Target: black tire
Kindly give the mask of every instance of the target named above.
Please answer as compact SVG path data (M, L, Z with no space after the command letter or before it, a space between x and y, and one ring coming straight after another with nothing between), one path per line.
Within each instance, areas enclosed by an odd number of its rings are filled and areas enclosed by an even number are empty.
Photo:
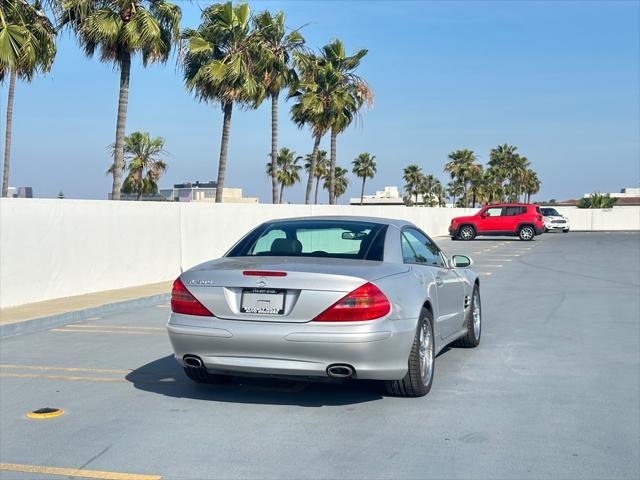
M453 342L453 345L457 347L468 348L473 348L479 345L482 331L481 328L481 304L479 288L477 284L475 284L473 290L471 300L466 314L465 315L465 322L467 329L467 333L462 337ZM478 313L480 318L477 333L474 327L474 308L475 304L474 302L477 297L477 301Z
M403 379L397 380L385 381L385 389L387 393L394 396L407 397L420 397L426 395L430 390L433 382L434 370L435 348L435 339L433 329L433 318L431 313L423 307L411 350L408 360L408 371ZM423 329L429 332L431 340L428 354L431 358L431 368L426 370L424 376L421 372L420 363L421 334Z
M521 240L526 241L532 241L535 236L535 228L529 225L525 225L521 227L520 227L518 231L518 236Z
M569 231L569 229L563 229L563 231L562 229L563 233L568 233Z
M462 240L467 241L473 240L476 236L476 232L474 227L469 225L464 225L459 229L458 234L458 238Z
M546 227L544 227L544 233L548 233L549 231L550 230Z
M206 384L220 384L229 383L232 377L224 375L216 375L208 373L204 368L184 367L185 374L192 380L197 383Z

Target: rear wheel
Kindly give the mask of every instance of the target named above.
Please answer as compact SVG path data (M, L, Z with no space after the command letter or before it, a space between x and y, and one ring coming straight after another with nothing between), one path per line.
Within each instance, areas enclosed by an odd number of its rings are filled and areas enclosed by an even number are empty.
M474 285L472 296L468 310L465 317L465 324L467 328L467 334L454 342L454 346L468 348L476 347L480 343L481 333L481 303L478 285Z
M208 373L206 369L202 368L184 367L185 374L192 380L197 383L206 384L220 384L229 383L232 377L224 375L216 375Z
M423 308L418 326L408 361L408 370L404 378L400 380L385 381L385 389L390 395L406 397L418 397L426 395L430 390L433 380L435 351L432 314L428 310Z
M472 240L475 238L476 234L475 230L472 226L466 225L462 227L461 226L459 233L458 232L458 237L463 240Z
M519 238L524 241L532 241L535 235L535 231L532 226L526 225L524 226L523 226L519 229L518 234Z
M563 233L568 233L569 231L569 229L563 229Z

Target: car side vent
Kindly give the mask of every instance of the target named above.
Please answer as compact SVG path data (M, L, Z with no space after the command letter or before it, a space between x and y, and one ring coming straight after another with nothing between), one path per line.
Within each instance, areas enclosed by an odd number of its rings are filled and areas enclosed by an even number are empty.
M465 295L464 300L464 309L470 308L469 307L471 303L471 299L470 296Z

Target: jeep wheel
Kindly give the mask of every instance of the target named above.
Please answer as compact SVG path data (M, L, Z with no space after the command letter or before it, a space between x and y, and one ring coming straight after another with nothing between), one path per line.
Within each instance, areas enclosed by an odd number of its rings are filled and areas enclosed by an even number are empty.
M458 237L462 240L468 241L474 239L476 235L475 229L471 226L467 225L462 227L461 228L458 235Z
M535 235L535 231L532 226L526 225L519 229L518 235L521 240L526 241L532 241Z

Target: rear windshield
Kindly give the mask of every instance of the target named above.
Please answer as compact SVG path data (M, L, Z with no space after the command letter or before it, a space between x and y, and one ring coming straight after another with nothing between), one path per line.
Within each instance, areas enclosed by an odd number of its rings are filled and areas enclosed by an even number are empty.
M340 258L382 261L386 225L374 223L354 221L310 220L301 220L297 221L284 221L263 224L255 229L227 253L227 257L250 256L287 256Z

